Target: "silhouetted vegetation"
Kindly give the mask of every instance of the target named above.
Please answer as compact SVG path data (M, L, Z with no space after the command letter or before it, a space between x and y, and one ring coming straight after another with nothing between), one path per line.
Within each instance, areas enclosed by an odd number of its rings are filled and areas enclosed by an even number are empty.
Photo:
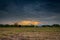
M54 24L51 26L56 27L60 27L60 25L58 24Z
M55 24L51 25L43 25L40 27L60 27L60 25L58 24Z
M42 25L42 27L53 27L50 25Z
M18 25L18 23L16 23L12 25L7 24L3 25L4 24L0 24L0 27L60 27L60 25L59 24L47 25L38 26L36 25Z

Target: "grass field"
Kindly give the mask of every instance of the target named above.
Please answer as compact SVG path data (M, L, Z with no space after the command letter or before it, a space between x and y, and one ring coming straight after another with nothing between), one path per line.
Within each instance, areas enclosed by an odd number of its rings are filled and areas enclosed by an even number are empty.
M37 28L16 28L12 27L14 28L11 27L9 28L0 28L0 40L60 40L60 27L50 27L52 28L47 27L43 28L45 27Z

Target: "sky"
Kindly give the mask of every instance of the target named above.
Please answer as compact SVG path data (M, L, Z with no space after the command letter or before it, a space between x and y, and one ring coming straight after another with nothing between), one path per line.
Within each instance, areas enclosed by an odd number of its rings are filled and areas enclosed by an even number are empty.
M42 23L43 24L49 24L47 25L56 24L60 24L60 0L0 0L0 24L11 24L17 22L19 22L23 20L29 20L38 21Z

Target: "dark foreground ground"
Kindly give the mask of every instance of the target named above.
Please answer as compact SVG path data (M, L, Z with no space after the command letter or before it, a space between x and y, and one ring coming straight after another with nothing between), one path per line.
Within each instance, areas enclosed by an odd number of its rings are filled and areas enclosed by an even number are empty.
M0 28L0 40L60 40L60 28Z

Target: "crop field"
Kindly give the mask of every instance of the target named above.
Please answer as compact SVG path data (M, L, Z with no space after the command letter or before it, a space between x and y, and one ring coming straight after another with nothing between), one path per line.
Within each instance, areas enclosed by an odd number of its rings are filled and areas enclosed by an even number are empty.
M60 27L51 27L49 28L50 27L46 27L34 28L29 27L27 28L21 28L13 27L7 28L9 27L5 28L0 28L0 40L60 40Z

